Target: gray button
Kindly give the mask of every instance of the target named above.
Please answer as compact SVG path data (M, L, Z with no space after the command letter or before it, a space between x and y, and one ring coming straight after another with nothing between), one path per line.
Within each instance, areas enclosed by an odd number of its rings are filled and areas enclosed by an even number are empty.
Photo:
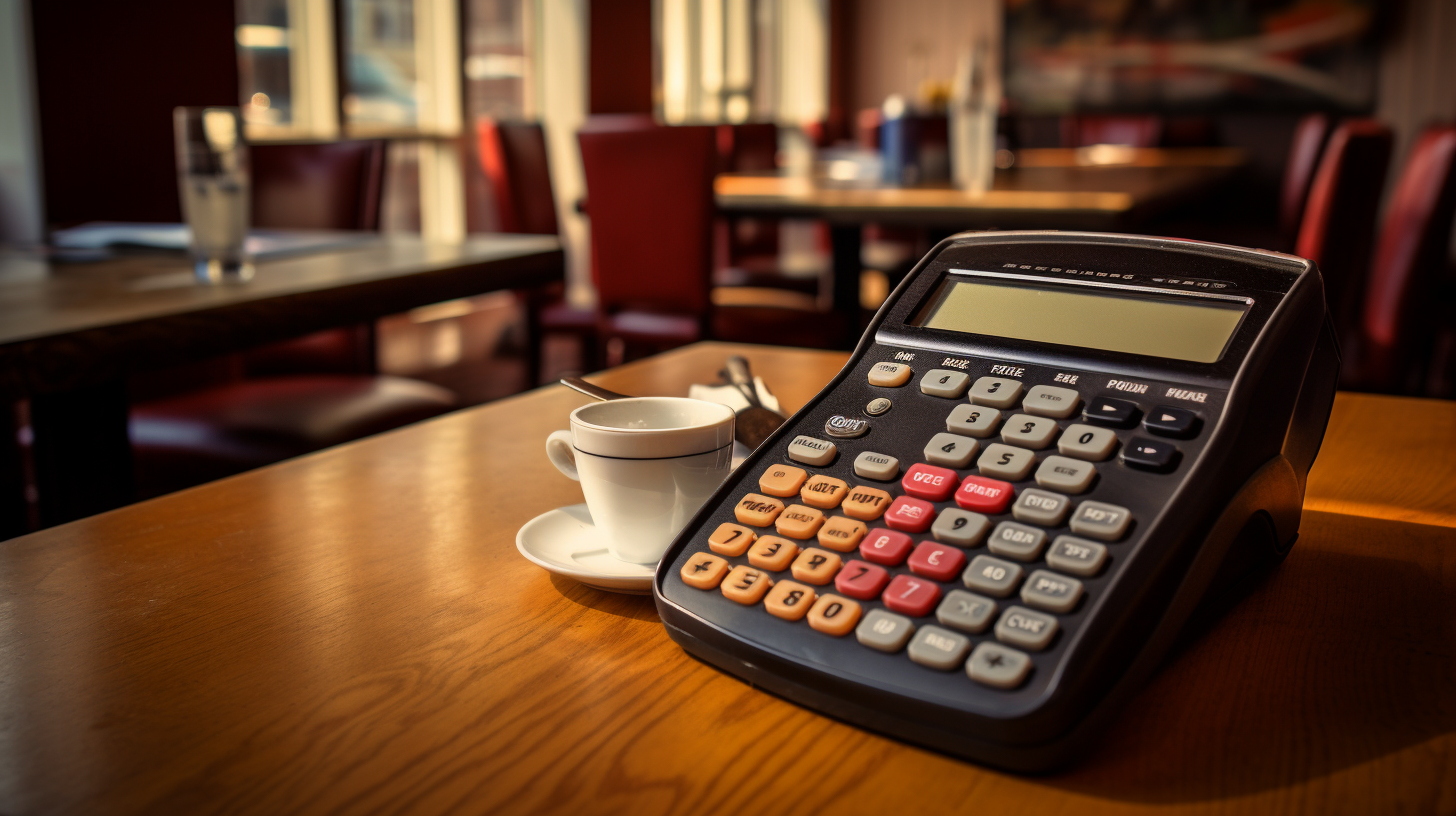
M922 455L929 463L959 469L968 467L980 444L974 439L957 434L942 432L936 434L925 447Z
M1054 541L1046 557L1047 565L1061 571L1084 577L1095 575L1099 572L1107 558L1108 552L1104 545L1069 535L1060 535Z
M1037 570L1030 575L1022 588L1021 595L1023 602L1030 606L1056 613L1067 613L1073 609L1082 596L1083 586L1080 581L1043 570Z
M944 369L933 369L923 377L920 384L922 392L929 395L954 399L960 397L966 390L969 380L969 376L963 372Z
M1029 473L1035 460L1035 456L1031 451L998 443L988 445L977 461L977 466L983 475L1010 481L1017 481L1025 479Z
M884 652L893 653L902 649L916 628L908 618L880 609L876 609L869 612L856 629L856 637L861 644Z
M934 625L924 625L917 631L908 648L908 655L915 662L928 667L943 670L953 670L961 665L970 649L970 640L964 636Z
M884 398L876 398L868 403L864 409L865 414L872 417L876 417L884 414L889 411L892 406L891 400Z
M1059 430L1055 420L1043 417L1036 417L1026 414L1016 414L1009 417L1002 429L1002 438L1006 443L1034 450L1040 450L1049 446Z
M1045 385L1037 385L1029 390L1023 402L1022 409L1028 413L1053 418L1067 418L1075 412L1080 402L1080 395L1076 390Z
M966 664L967 675L974 681L997 688L1010 689L1019 686L1029 673L1032 665L1029 657L1024 653L987 641L978 645Z
M1012 606L1003 613L995 626L995 636L1000 641L1034 651L1042 650L1050 643L1058 628L1058 622L1053 616L1018 606Z
M977 634L985 630L997 609L996 603L991 599L963 590L956 589L949 592L941 602L935 613L937 619L942 625L973 634Z
M1044 530L1015 522L1004 521L996 526L989 539L988 546L992 553L1022 561L1032 561L1038 559L1047 541L1047 535Z
M1130 512L1124 507L1092 501L1084 501L1078 507L1072 517L1069 525L1073 533L1104 541L1117 541L1124 536L1131 519Z
M787 455L792 460L813 466L823 466L828 464L834 459L837 449L835 443L803 435L798 435L788 446Z
M992 436L1000 421L1000 412L985 406L962 404L956 406L947 418L947 430L953 433L966 436L984 438Z
M1038 485L1068 494L1079 494L1086 491L1096 477L1096 468L1092 463L1055 455L1046 457L1038 468L1035 477Z
M1016 380L996 377L980 377L970 389L969 399L972 403L999 408L1008 408L1020 400L1023 388L1022 383Z
M1023 571L1021 567L1014 563L984 555L980 555L973 559L962 576L962 581L969 588L993 597L1001 598L1009 596L1020 580Z
M824 428L826 435L839 438L856 438L865 435L869 429L869 424L867 420L837 414L829 418L826 422Z
M1046 491L1028 488L1021 492L1012 508L1013 517L1019 521L1053 527L1061 525L1070 508L1070 501L1064 496Z
M977 545L984 537L990 526L990 520L984 515L958 508L950 508L940 512L930 530L935 539L962 547L972 547Z
M1058 442L1058 450L1063 455L1088 461L1102 461L1107 459L1115 449L1118 441L1115 432L1110 429L1077 423L1070 425L1065 429Z
M885 481L892 480L897 476L899 469L898 459L885 454L869 451L864 451L857 456L854 463L854 470L857 475L863 478Z

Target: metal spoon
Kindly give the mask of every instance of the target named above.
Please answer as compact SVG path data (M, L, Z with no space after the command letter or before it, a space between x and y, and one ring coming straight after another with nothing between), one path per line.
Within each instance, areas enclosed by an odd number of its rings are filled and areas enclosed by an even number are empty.
M742 393L749 403L748 407L737 413L735 438L751 450L756 449L786 421L784 416L763 406L757 395L756 386L747 360L740 356L733 356L726 360L723 375Z
M579 377L565 377L560 379L560 383L585 395L604 401L629 398L629 395L618 393L590 383Z

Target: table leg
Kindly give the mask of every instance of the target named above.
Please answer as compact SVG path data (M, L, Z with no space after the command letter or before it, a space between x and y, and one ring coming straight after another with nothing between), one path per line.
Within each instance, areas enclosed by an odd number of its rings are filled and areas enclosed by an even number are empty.
M846 327L839 343L840 348L852 349L860 336L860 287L862 236L862 226L858 224L830 224L830 238L832 261L832 306L834 311L846 318Z
M25 475L23 455L18 436L19 426L16 404L10 400L0 400L0 541L29 532L28 510L25 495Z
M119 507L135 500L132 453L128 433L129 402L124 382L117 381L69 392L31 398L31 425L33 432L33 453L41 526L48 527Z

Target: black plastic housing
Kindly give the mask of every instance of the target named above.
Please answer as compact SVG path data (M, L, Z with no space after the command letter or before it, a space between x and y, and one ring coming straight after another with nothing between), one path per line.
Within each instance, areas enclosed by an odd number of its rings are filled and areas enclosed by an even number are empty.
M1044 771L1065 762L1154 668L1199 605L1255 570L1279 562L1297 535L1306 474L1317 453L1332 404L1339 358L1326 313L1321 279L1312 263L1292 256L1189 241L1106 234L1023 232L958 235L944 241L922 260L885 303L841 373L734 472L679 535L660 563L654 582L655 601L670 635L692 654L786 698L865 727L966 758L1018 771ZM941 673L865 648L851 635L837 640L682 583L678 571L719 523L732 520L735 499L754 490L765 467L784 462L787 443L800 433L823 438L824 422L837 412L858 417L868 400L888 394L866 383L870 366L911 355L917 378L926 370L951 365L981 377L994 365L1020 367L1027 386L1053 382L1054 376L1141 382L1155 395L1169 389L1199 392L1203 427L1196 439L1178 442L1183 459L1172 474L1152 474L1113 463L1100 467L1098 483L1086 497L1128 506L1136 522L1106 571L1085 581L1089 598L1064 619L1064 629L1049 649L1034 655L1034 672L1022 687L1008 691L978 686L961 672ZM1206 364L941 331L914 326L914 318L948 276L968 273L1000 275L1002 280L1145 288L1148 293L1233 296L1248 302L1247 312L1218 362ZM846 441L836 462L810 470L862 484L851 469L855 451L873 450L910 458L935 430L936 417L906 404L875 420L867 438Z

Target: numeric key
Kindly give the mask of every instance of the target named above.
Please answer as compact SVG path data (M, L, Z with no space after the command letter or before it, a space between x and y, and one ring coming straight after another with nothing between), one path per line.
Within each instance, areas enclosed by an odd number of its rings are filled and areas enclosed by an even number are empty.
M1009 408L1020 400L1024 385L1018 380L986 376L979 378L970 389L969 398L972 403L1000 409Z
M1040 450L1048 447L1056 436L1059 429L1055 420L1045 417L1037 417L1026 414L1015 414L1008 419L1002 429L1002 440L1008 444L1033 450Z

